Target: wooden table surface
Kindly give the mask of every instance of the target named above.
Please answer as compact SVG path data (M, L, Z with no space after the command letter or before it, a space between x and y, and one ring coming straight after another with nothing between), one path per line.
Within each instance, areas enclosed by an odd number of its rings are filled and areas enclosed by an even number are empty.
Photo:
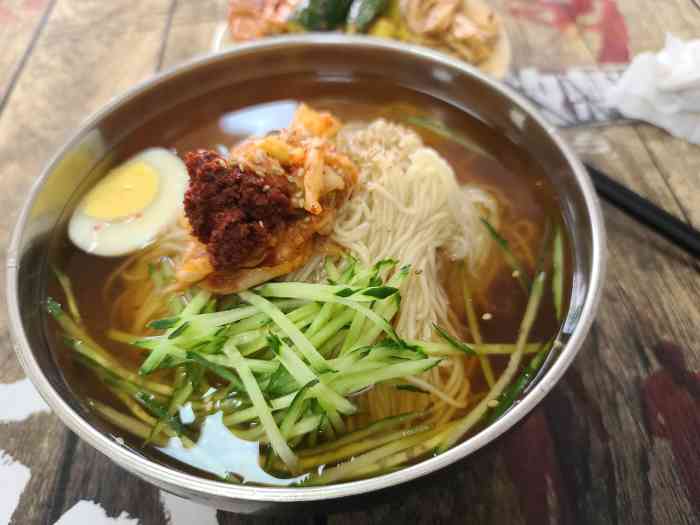
M218 524L316 523L342 524L383 523L439 523L518 524L567 523L681 524L700 523L700 282L697 263L615 209L603 206L610 240L608 275L599 315L583 350L561 382L517 428L468 460L452 479L415 494L364 511L293 519L244 517L218 512ZM134 2L123 0L0 0L0 210L0 245L4 250L20 205L45 162L88 113L155 72L208 50L215 26L225 17L225 0L154 0ZM14 511L2 502L10 488L0 477L0 507L15 524L54 523L67 513L61 524L82 522L75 506L84 499L99 504L109 516L122 516L121 524L216 524L217 514L163 494L119 468L73 435L53 414L42 412L23 420L0 422L0 466L20 463L32 471ZM499 0L495 3L506 19L514 51L514 68L587 66L662 47L667 30L683 38L700 37L700 12L687 0ZM700 147L689 145L649 125L617 125L568 129L566 133L586 159L682 219L700 227ZM15 383L24 377L10 345L5 309L0 307L0 384Z

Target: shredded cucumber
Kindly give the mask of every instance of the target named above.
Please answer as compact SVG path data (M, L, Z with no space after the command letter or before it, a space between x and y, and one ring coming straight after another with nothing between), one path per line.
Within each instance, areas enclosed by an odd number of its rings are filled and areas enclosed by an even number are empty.
M287 316L272 303L263 297L251 292L242 292L239 294L242 299L256 307L270 317L277 326L291 339L298 349L315 369L320 372L331 370L324 357L320 354L309 340L294 324Z
M271 410L267 403L253 374L242 355L233 344L227 343L223 348L224 353L233 361L233 365L241 380L253 404L256 414L264 428L271 445L274 451L292 472L296 472L298 464L298 458L291 449L272 416Z

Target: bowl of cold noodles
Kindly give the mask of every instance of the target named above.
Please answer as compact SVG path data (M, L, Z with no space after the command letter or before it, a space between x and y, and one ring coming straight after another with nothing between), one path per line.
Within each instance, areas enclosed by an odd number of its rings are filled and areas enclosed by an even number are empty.
M582 166L558 135L525 100L477 70L432 51L372 39L333 35L283 37L244 45L182 65L135 88L92 117L50 163L29 196L15 230L7 261L9 313L18 356L32 381L57 414L76 433L126 469L166 490L228 510L251 512L364 495L416 480L462 459L503 433L533 408L561 377L581 346L597 307L604 267L604 232L597 200Z

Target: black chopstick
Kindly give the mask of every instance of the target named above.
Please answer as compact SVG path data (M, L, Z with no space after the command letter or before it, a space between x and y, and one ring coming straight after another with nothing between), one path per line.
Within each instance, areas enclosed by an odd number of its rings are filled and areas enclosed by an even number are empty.
M651 202L625 187L594 167L586 165L595 187L601 197L670 241L695 257L700 259L700 231L683 222Z

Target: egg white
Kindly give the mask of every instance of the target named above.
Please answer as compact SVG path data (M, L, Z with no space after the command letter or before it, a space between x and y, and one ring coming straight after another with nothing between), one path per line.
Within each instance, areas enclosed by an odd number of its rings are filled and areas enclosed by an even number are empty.
M158 185L155 197L139 212L126 218L111 220L100 219L86 214L85 210L88 194L81 201L71 217L68 228L69 237L74 244L85 252L101 256L122 256L142 249L151 243L171 225L178 220L182 212L183 200L189 180L186 167L182 160L165 148L150 148L139 153L127 160L120 168L132 163L144 162L154 169L158 177Z

